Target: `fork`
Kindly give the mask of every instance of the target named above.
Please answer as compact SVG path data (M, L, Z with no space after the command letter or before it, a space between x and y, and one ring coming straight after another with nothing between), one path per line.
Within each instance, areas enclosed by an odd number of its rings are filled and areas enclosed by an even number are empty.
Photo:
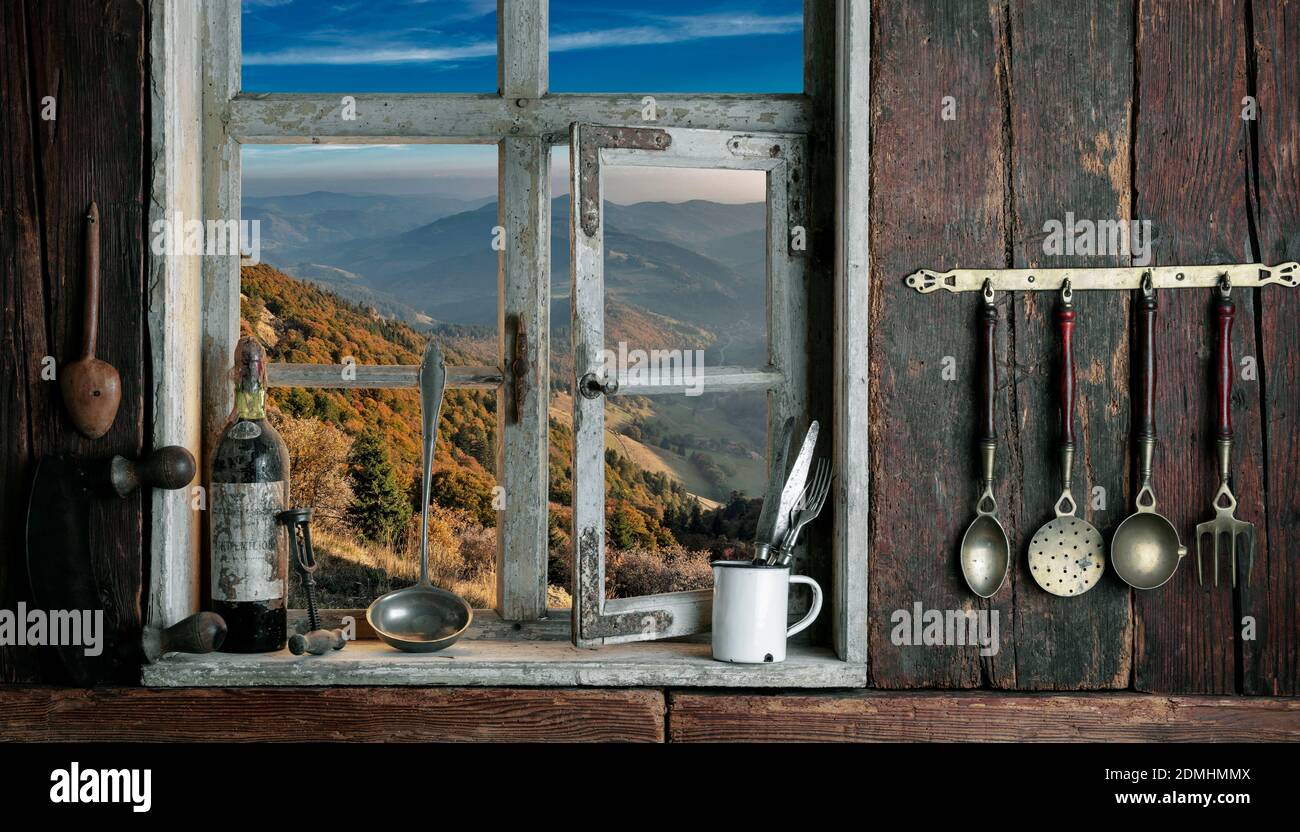
M802 529L819 515L827 498L832 478L832 465L824 458L819 460L813 477L801 493L791 513L789 529L782 541L779 553L774 562L777 567L787 566L792 562L793 550Z

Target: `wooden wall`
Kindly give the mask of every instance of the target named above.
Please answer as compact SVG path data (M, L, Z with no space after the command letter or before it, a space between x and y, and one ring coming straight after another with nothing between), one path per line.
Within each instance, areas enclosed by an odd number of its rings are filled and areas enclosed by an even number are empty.
M986 603L965 589L956 554L978 494L974 440L976 295L918 295L902 281L914 269L1129 265L1128 256L1045 257L1045 220L1130 218L1153 223L1152 263L1165 264L1300 260L1300 69L1289 54L1300 40L1300 4L1294 0L1099 0L1095 2L874 0L872 73L872 468L870 661L872 685L889 688L1129 689L1172 692L1297 694L1298 577L1297 556L1300 378L1294 344L1300 296L1286 289L1235 290L1234 355L1258 361L1257 380L1237 379L1233 406L1238 515L1257 526L1253 584L1211 588L1196 583L1194 526L1206 517L1217 480L1212 444L1212 291L1161 291L1157 336L1160 351L1156 496L1191 552L1170 584L1151 592L1131 591L1112 573L1086 595L1063 600L1042 592L1027 574L1026 545L1060 493L1056 457L1054 293L998 296L999 454L996 489L1015 560L1007 585ZM1123 293L1076 293L1078 384L1075 494L1088 518L1107 537L1130 511L1135 488L1129 437L1130 298ZM1001 614L1001 650L989 658L968 647L896 647L890 640L890 612L919 602L936 609L988 608ZM1259 120L1242 121L1243 97L1259 100ZM1104 511L1084 499L1096 485L1107 491ZM1247 615L1258 624L1254 641L1238 638ZM956 381L939 376L945 355L955 359ZM956 120L941 119L942 97L955 99Z
M0 5L0 114L0 294L5 322L0 337L0 609L29 598L24 541L27 496L35 461L47 453L72 453L93 458L138 453L142 444L147 385L144 305L145 91L145 11L142 0L98 0L94 3L8 0ZM102 289L98 356L119 369L123 399L112 430L98 441L85 440L76 433L63 409L56 381L42 380L42 358L53 355L58 367L80 356L84 276L82 249L84 217L91 200L97 201L101 218ZM123 500L97 501L92 509L92 543L95 572L103 591L106 629L123 634L139 630L142 563L141 508L138 495ZM0 681L60 680L61 669L43 662L33 649L0 646ZM138 681L138 670L126 660L109 667L110 679ZM47 95L55 98L54 120L41 118Z

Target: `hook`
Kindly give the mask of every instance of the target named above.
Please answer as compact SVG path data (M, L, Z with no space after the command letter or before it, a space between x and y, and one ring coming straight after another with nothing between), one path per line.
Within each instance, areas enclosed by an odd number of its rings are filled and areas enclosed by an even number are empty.
M1229 298L1232 288L1231 279L1229 273L1225 271L1220 276L1219 287L1219 292L1223 298Z
M1152 274L1149 270L1142 273L1141 282L1141 290L1145 297L1150 298L1154 296L1154 288Z
M986 278L983 285L982 294L985 304L991 304L994 302L994 291L993 291L991 278Z
M1068 305L1072 302L1073 292L1070 278L1066 278L1062 286L1061 297L1062 302Z

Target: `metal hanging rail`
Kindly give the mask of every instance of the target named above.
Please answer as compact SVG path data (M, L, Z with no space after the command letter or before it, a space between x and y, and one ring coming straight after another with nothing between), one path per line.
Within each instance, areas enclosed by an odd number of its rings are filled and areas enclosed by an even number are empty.
M1271 266L1256 263L1252 264L1094 268L1004 269L957 269L941 272L922 268L906 277L906 284L924 295L941 289L951 292L982 292L987 285L994 291L1024 291L1061 290L1068 282L1073 290L1135 290L1142 287L1144 277L1149 276L1151 286L1156 289L1177 288L1208 288L1222 286L1225 277L1232 288L1246 288L1275 284L1290 287L1300 286L1300 264L1293 261Z

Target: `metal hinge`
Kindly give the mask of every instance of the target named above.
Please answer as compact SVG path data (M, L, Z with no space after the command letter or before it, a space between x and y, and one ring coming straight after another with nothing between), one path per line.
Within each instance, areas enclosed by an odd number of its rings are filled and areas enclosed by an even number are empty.
M594 236L599 228L600 208L599 154L602 148L650 150L666 150L673 140L666 130L657 128L613 127L584 124L579 126L580 140L579 156L581 201L580 212L582 229L588 237Z

